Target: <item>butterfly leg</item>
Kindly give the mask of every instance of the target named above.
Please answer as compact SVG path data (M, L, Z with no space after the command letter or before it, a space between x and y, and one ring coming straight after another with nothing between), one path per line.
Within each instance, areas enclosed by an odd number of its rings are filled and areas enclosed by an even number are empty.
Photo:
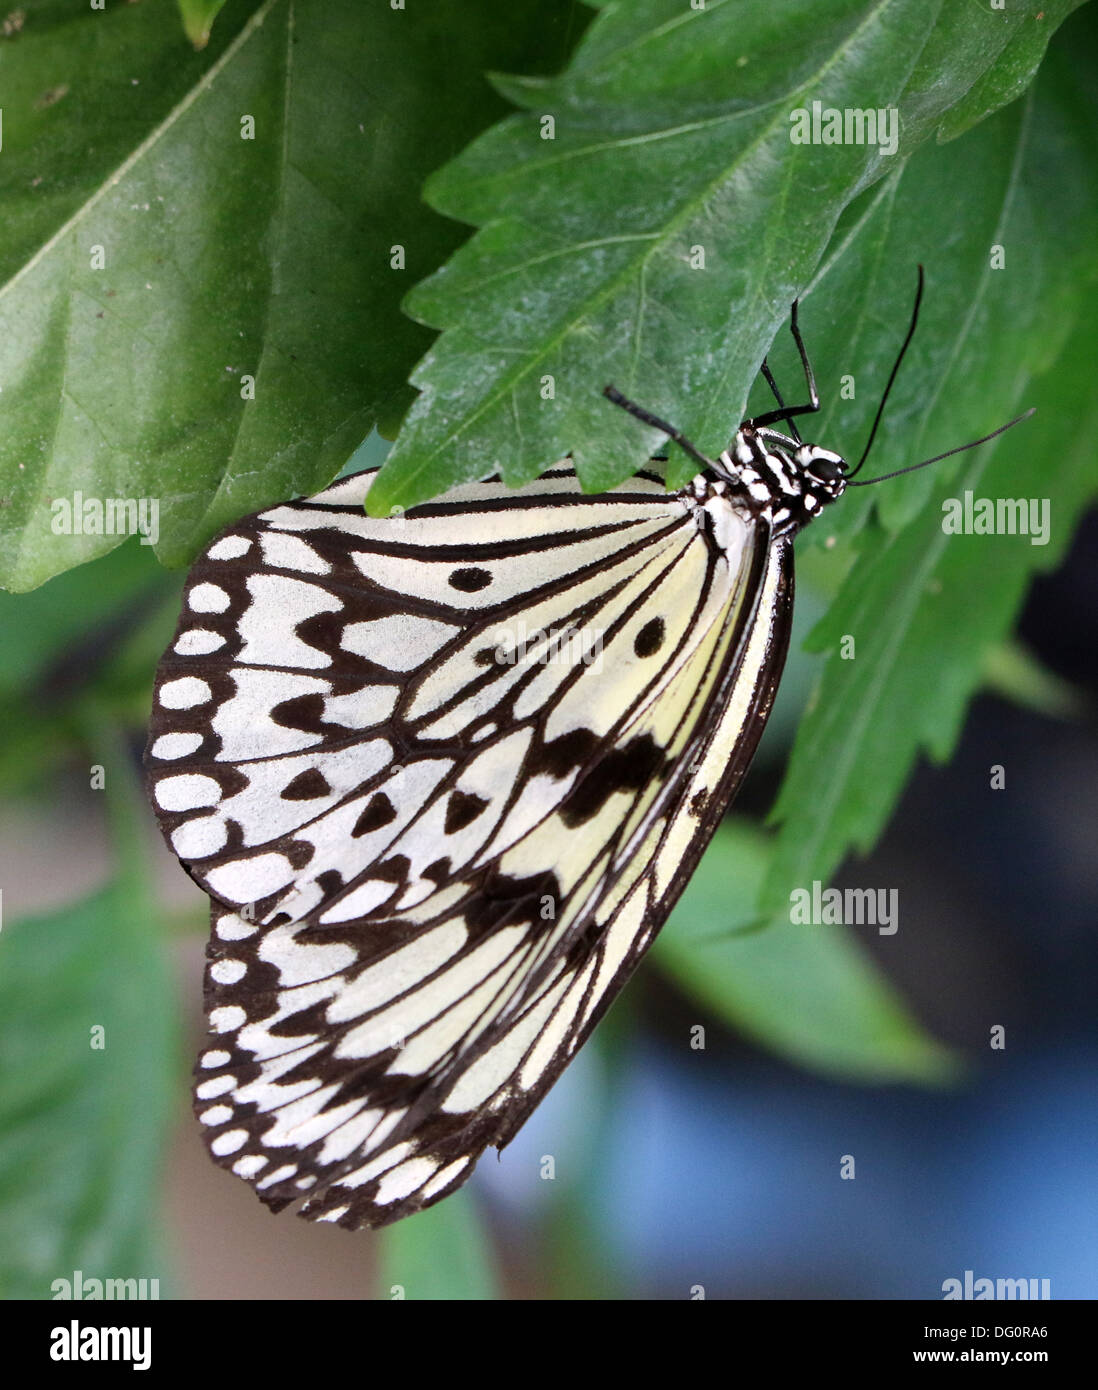
M798 350L811 403L799 406L785 407L765 360L761 369L779 402L780 408L757 417L750 422L755 428L764 428L785 419L799 441L800 436L792 422L793 416L817 412L820 408L820 402L812 368L799 328L798 317L799 301L794 301L791 311L791 332Z
M783 412L785 411L785 403L771 371L766 358L764 358L760 368L761 373L766 381ZM786 420L789 428L797 444L803 442L798 429L793 419L787 417L783 414L778 417Z
M659 429L706 469L713 468L715 463L689 441L683 434L672 425L642 408L624 396L613 385L607 385L603 392L605 397L645 423Z

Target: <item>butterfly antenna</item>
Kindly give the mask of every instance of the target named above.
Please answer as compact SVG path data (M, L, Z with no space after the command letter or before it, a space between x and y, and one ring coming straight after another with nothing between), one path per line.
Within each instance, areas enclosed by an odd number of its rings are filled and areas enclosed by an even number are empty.
M891 391L901 365L916 330L924 288L925 279L923 266L919 264L918 269L918 285L909 329L893 367L878 408L867 443L857 464L847 478L847 483L858 473L865 462L873 444Z
M678 430L669 423L650 413L627 398L612 385L607 385L603 392L605 397L641 421L660 430L687 453L704 467L710 469L716 466L713 461L704 454Z
M917 470L961 452L974 448L994 438L1033 415L1036 408L1032 407L1021 415L981 438L950 450L914 465L908 466L894 472L871 479L854 481L847 479L848 484L855 486L869 485L900 476Z

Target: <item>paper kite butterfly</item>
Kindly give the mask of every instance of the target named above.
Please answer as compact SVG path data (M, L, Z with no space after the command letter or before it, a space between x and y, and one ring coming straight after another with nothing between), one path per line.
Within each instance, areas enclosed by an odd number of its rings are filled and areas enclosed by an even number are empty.
M229 526L193 565L180 624L158 670L147 760L150 794L169 844L213 904L206 993L210 1037L196 1069L196 1112L215 1160L252 1184L266 1205L353 1229L389 1223L435 1202L465 1182L484 1148L511 1140L619 993L670 912L743 777L771 707L787 647L793 599L792 537L855 480L839 454L802 442L793 418L819 408L794 309L792 324L811 403L787 408L763 362L779 408L742 424L728 450L710 461L672 428L607 388L606 395L689 451L702 470L685 489L667 493L658 471L645 471L604 495L583 495L567 459L517 491L492 479L463 486L396 519L370 519L362 507L374 473L346 477L315 497L274 507Z

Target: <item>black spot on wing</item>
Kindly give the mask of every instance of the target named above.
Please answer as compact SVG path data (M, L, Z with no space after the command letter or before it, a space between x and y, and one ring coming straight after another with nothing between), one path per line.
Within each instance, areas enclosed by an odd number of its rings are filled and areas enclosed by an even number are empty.
M471 896L463 908L465 923L473 939L503 926L528 925L537 933L551 929L562 900L562 892L555 874L551 870L522 878L497 873L487 875L480 881L480 891Z
M449 856L444 856L424 868L422 872L422 877L440 886L447 882L452 873L451 864Z
M317 875L316 882L327 897L333 895L343 887L344 880L342 875L338 870L330 869Z
M331 795L331 787L319 769L313 768L304 771L290 781L282 790L280 794L282 799L293 800L312 800Z
M307 866L314 856L317 848L311 843L304 840L290 839L282 847L282 852L295 870L299 871Z
M488 586L492 580L491 572L479 567L462 567L454 570L449 577L449 585L456 590L469 593L481 590Z
M395 818L396 811L389 797L383 792L376 792L359 816L351 832L352 838L358 838L383 827Z
M544 773L559 780L575 769L591 761L599 746L599 739L593 731L586 729L574 729L544 744L532 758L530 771L535 774Z
M324 701L320 695L313 693L284 700L273 706L270 711L270 720L279 726L312 732L317 731L317 724L323 722Z
M665 625L662 618L658 617L651 620L642 627L634 642L634 652L641 659L655 654L663 644L665 633Z
M666 765L664 752L651 736L647 734L635 738L625 745L610 752L587 772L561 805L561 816L566 826L574 828L585 823L598 814L610 797L619 792L637 792Z
M475 794L467 793L457 789L451 794L447 806L444 823L444 833L450 835L466 827L480 815L490 802Z
M325 696L318 691L285 699L270 709L270 720L279 726L324 737L336 736L345 738L349 732L345 725L327 720L325 716ZM344 694L356 693L356 687L349 681L339 693ZM362 681L357 688L361 691L376 683L373 679Z

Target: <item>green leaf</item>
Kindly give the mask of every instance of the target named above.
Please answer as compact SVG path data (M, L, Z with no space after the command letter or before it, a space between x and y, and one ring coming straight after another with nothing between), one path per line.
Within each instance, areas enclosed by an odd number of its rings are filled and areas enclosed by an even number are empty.
M178 0L184 31L196 49L203 49L208 42L213 21L225 4L225 0Z
M382 1230L380 1237L380 1260L377 1278L380 1297L425 1300L492 1300L500 1297L487 1239L473 1200L468 1193L459 1191L439 1204Z
M994 64L977 77L965 95L943 118L937 129L937 139L942 142L955 138L1022 94L1034 76L1055 30L1072 11L1081 6L1084 0L1056 0L1055 5L1011 6L992 13L998 31L989 33L982 6L963 4L953 7L949 17L959 29L976 38L978 44L988 42L997 49L998 55ZM947 44L953 40L948 28L943 26L942 37ZM927 56L932 64L938 56L932 52Z
M100 1279L165 1278L153 1231L161 1164L176 1078L173 988L157 931L156 917L139 869L142 849L124 752L110 735L96 738L95 749L107 767L108 789L117 781L110 808L123 869L113 883L83 902L60 911L6 925L0 936L0 1294L6 1298L49 1298L54 1279L72 1279L75 1271Z
M155 499L159 504L159 557L181 565L218 529L241 514L329 482L376 421L391 428L410 400L407 373L431 338L397 308L410 280L434 268L456 246L462 232L421 205L422 178L505 108L480 74L493 64L556 62L571 5L524 0L501 11L489 1L403 10L346 0L309 5L273 0L227 7L201 55L188 45L168 0L55 16L53 3L29 1L16 62L5 63L4 146L0 183L6 209L0 256L0 584L23 591L120 543L117 535L54 533L66 520L54 499ZM404 247L404 270L392 268L393 246Z
M939 1083L953 1078L957 1069L952 1053L926 1035L845 927L792 925L787 914L763 930L747 930L756 915L757 898L773 848L769 838L742 822L728 822L719 830L667 925L652 948L652 959L698 1002L766 1047L796 1063L840 1079L870 1083L906 1081Z
M775 812L783 827L762 902L780 920L791 887L827 879L850 847L866 850L875 842L921 749L944 761L956 743L968 700L979 686L990 654L1009 632L1033 573L1055 566L1071 538L1079 513L1097 492L1090 441L1098 420L1092 385L1098 349L1098 295L1094 283L1098 222L1098 183L1094 159L1095 104L1088 68L1094 45L1076 43L1075 51L1052 54L1022 115L1009 112L942 152L962 188L982 177L998 179L1002 190L995 241L1006 248L1007 270L994 273L942 344L947 364L936 393L906 415L918 453L930 445L921 428L931 407L952 423L935 427L963 440L975 409L985 410L984 429L1021 405L1036 405L1038 415L988 446L961 456L954 479L936 469L901 480L883 505L900 519L929 488L929 501L895 533L876 526L869 534L831 610L812 635L813 649L828 653L816 695L802 724ZM1023 535L946 535L943 507L970 492L976 497L1032 499L1047 506L1051 525L1047 545ZM910 164L891 198L887 224L898 227L919 216L932 184L922 178L921 157ZM986 233L971 224L978 197L940 212L939 234L958 245L989 243ZM855 659L844 660L840 649L844 638L854 638ZM881 211L869 213L865 235L872 240ZM1012 142L999 143L999 125L1015 131ZM1054 162L1057 170L1054 197L1047 185Z
M695 11L678 0L639 0L607 7L593 24L567 72L553 81L501 80L496 84L528 110L499 124L428 182L431 205L483 229L408 299L409 311L444 332L412 378L422 391L369 498L374 514L422 500L457 482L499 470L510 485L530 480L552 460L572 452L585 487L602 490L635 472L661 437L603 401L598 390L607 381L671 419L710 454L725 447L761 361L795 294L809 282L845 206L941 128L950 111L982 82L984 108L997 90L1006 101L1071 3L1044 6L1039 41L1024 37L1039 4L1011 5L1011 14L929 0L861 0L713 3ZM791 115L815 101L839 110L896 109L899 114L898 154L867 144L793 144ZM669 483L684 484L696 465L675 457L669 466Z

